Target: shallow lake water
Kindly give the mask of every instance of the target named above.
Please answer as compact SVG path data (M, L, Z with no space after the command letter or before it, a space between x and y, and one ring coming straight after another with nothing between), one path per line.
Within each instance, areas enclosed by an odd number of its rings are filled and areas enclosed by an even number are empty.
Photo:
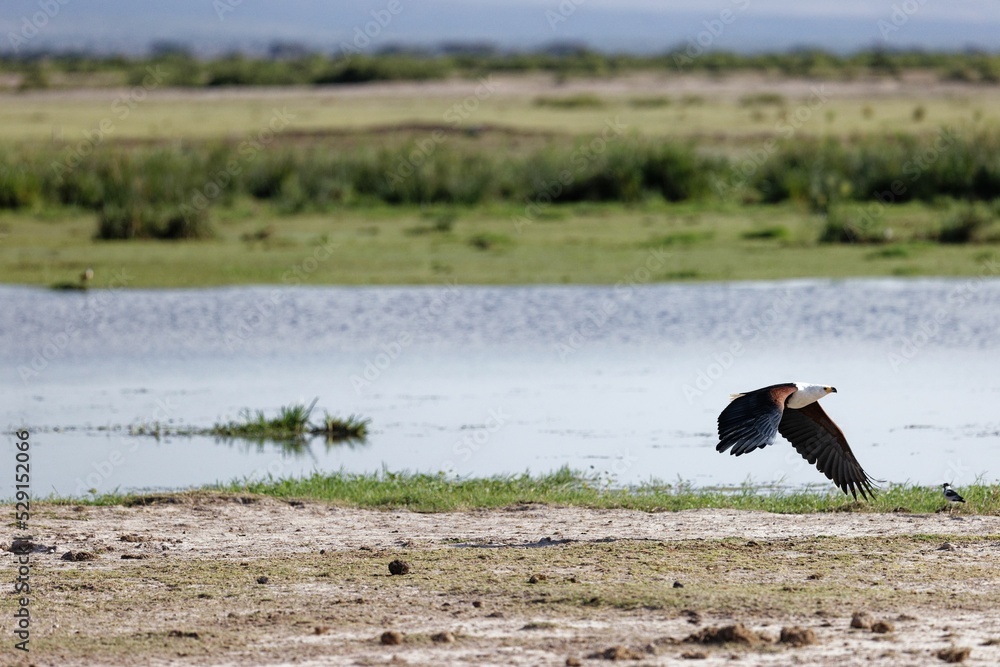
M792 379L832 384L839 392L823 399L823 406L844 431L862 465L875 477L893 482L966 484L1000 479L1000 280L976 279L803 281L760 283L634 286L231 288L198 290L57 292L23 287L0 287L0 366L4 373L0 418L7 432L27 425L31 434L33 494L85 495L90 490L174 489L244 478L296 476L316 471L421 471L463 476L551 471L566 465L621 486L654 479L703 486L776 483L794 487L827 482L784 441L740 458L715 453L715 419L732 393ZM242 408L267 410L318 398L317 411L371 418L370 436L362 443L328 445L316 438L305 451L292 453L276 445L198 437L131 437L101 428L155 422L198 427L235 419ZM13 472L14 436L7 433L4 447ZM0 495L11 497L14 474L6 476Z

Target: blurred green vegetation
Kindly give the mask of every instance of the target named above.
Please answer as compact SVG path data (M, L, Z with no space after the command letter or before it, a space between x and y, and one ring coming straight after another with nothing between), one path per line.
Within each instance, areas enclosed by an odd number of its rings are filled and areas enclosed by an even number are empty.
M533 53L458 52L445 55L403 52L335 57L300 52L260 59L236 54L204 61L173 48L143 59L60 55L0 58L7 85L0 132L0 281L63 284L93 264L104 277L112 266L129 270L136 286L283 282L304 253L338 244L350 251L302 280L317 283L432 283L460 276L463 283L617 282L651 251L673 254L652 280L778 279L811 275L971 275L994 256L992 245L1000 243L1000 119L992 73L997 56L979 53L864 52L843 56L814 51L748 55L705 53L686 61L674 53L643 57L601 54L578 49ZM385 89L378 95L309 90L305 85L446 79L451 83ZM964 82L929 89L926 98L879 93L878 80L909 74L905 86L933 79ZM561 87L566 76L611 77L635 71L660 73L653 88L640 76L621 88L598 81ZM838 94L819 96L803 77L830 80L859 78ZM692 71L712 74L696 92L672 91L673 77ZM551 79L512 76L496 87L479 78L493 72L554 74ZM146 89L26 93L37 89L128 85ZM175 88L299 84L299 88L215 91ZM728 73L751 72L728 87L716 85Z
M857 143L806 137L774 143L774 150L757 164L705 153L690 142L638 137L577 137L515 153L483 150L475 143L447 142L446 130L438 130L445 139L438 143L415 140L343 151L315 142L276 140L259 152L248 141L127 145L111 143L88 147L86 154L57 144L0 147L0 210L70 206L99 211L111 232L101 237L116 238L173 235L154 231L175 219L202 224L197 215L214 206L228 206L240 195L272 203L282 212L321 211L348 204L453 204L524 203L527 217L537 217L536 207L586 201L633 203L656 197L671 202L720 199L745 203L801 202L824 214L843 202L869 202L874 216L884 207L915 200L929 202L942 198L989 202L1000 195L1000 130L984 130L960 136L943 130L936 135L868 137ZM961 240L964 236L952 234L946 240ZM978 215L993 217L992 208Z
M403 48L374 54L323 55L302 49L266 56L249 56L236 53L203 60L179 47L162 49L147 57L101 56L83 53L40 53L0 56L0 72L19 74L24 88L42 88L52 86L102 86L140 83L151 68L163 68L168 86L262 86L361 83L377 81L416 81L458 76L478 76L488 73L550 73L560 77L585 76L612 76L633 71L656 70L718 74L741 72L756 72L783 76L852 79L872 75L896 77L908 71L930 71L941 80L993 83L1000 81L1000 54L974 51L950 52L869 49L845 55L814 49L748 54L720 51L693 53L681 46L661 53L649 55L609 54L578 47L566 47L530 52L502 52L488 47L448 53Z

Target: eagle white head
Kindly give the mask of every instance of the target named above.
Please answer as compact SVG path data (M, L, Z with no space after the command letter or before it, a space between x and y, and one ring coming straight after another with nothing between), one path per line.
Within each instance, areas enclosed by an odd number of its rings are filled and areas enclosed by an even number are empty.
M790 408L798 409L815 402L830 393L837 393L836 388L828 385L822 385L800 382L795 382L797 390L789 396L786 402L786 406Z

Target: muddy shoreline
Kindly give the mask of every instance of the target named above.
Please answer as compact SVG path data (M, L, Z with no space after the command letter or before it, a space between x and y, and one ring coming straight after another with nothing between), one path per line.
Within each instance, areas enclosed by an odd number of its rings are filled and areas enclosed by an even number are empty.
M427 514L357 509L252 497L183 494L132 507L40 506L32 516L32 651L26 657L4 646L4 663L45 665L140 664L222 665L401 664L600 664L605 659L635 659L641 664L670 664L687 657L704 663L849 665L875 659L886 665L934 664L938 650L970 648L967 665L1000 663L1000 612L997 608L1000 517L853 513L786 515L727 510L698 510L654 513L526 505L497 510ZM703 644L689 638L738 624L757 639ZM880 632L849 627L854 612L865 612L892 630ZM782 629L813 630L806 643L781 642ZM408 563L409 573L392 576L387 565L397 559ZM3 597L3 614L14 613L14 595Z

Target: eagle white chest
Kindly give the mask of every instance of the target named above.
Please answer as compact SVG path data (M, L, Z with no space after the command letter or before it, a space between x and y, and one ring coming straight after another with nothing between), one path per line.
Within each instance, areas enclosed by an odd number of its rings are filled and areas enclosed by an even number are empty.
M798 389L790 395L786 401L786 407L799 409L816 401L828 394L828 390L827 386L805 383L795 383Z

